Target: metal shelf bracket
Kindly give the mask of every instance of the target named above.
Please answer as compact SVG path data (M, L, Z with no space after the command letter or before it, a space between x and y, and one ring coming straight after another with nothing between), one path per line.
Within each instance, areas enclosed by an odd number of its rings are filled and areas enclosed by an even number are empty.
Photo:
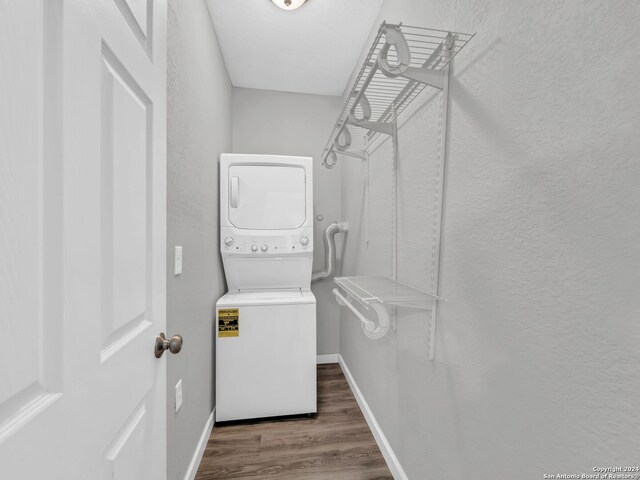
M394 122L373 122L366 120L359 121L355 121L349 120L348 123L354 126L362 128L371 131L381 133L388 135L393 135L394 128Z
M406 38L398 26L383 26L385 37L385 43L378 55L377 61L377 65L385 76L392 78L402 77L434 87L442 90L444 88L445 78L448 73L447 69L435 69L439 56L449 57L454 46L454 35L449 32L436 49L431 53L422 66L416 67L411 67L411 51ZM388 53L391 46L396 49L397 59L397 64L391 65L388 59Z

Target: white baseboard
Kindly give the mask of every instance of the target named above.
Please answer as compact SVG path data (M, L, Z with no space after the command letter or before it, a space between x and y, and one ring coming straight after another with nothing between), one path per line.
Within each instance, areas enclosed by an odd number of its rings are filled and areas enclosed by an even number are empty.
M358 387L342 356L338 354L338 358L340 366L362 412L394 479L395 480L409 480L401 465L397 457L393 451L390 444L386 438L383 431L375 418L362 393Z
M215 412L215 407L208 419L197 446L184 478L186 480L194 480L205 450L205 448L214 426Z
M317 364L339 363L339 354L326 354L322 355L318 355L317 358Z

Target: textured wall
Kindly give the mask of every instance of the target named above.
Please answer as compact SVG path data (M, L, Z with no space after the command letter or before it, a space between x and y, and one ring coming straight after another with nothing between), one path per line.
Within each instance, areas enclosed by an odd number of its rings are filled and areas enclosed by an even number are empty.
M324 269L324 252L321 233L332 221L340 221L341 205L340 168L328 170L321 166L319 157L337 116L341 104L340 97L279 92L239 88L233 88L233 151L237 153L276 154L310 156L314 158L314 217L322 213L324 221L314 221L314 271ZM317 324L318 354L338 353L339 344L338 308L331 294L332 280L324 280L313 284L312 290L317 300ZM336 235L336 243L340 249L342 235Z
M167 334L181 333L186 341L180 355L170 355L167 360L168 450L167 460L169 480L183 479L204 427L214 405L213 324L215 302L224 291L224 278L219 257L218 212L218 159L220 153L231 149L231 87L205 2L169 0L168 31L168 150L168 185ZM183 245L183 275L173 276L173 249L175 245ZM174 388L179 379L183 380L183 406L177 414L173 414Z
M478 33L455 61L451 93L451 131L448 164L440 293L449 300L439 309L435 362L427 358L426 314L398 309L398 330L376 342L366 339L351 314L341 311L340 350L411 479L541 479L544 473L590 473L593 467L636 464L640 447L640 335L640 203L637 196L640 179L640 102L637 27L640 17L640 4L634 1L611 1L385 0L380 19ZM398 279L429 290L429 259L433 214L435 146L439 97L433 97L400 128ZM345 274L391 273L390 146L387 141L371 157L369 247L365 244L363 187L364 171L359 162L343 160L343 213L352 226L345 258Z

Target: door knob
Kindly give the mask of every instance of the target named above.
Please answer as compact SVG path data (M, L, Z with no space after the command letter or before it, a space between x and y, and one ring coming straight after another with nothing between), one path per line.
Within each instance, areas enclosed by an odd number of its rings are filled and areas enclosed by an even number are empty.
M183 343L183 339L181 335L173 335L169 341L163 332L160 332L156 338L155 347L155 354L156 358L160 358L164 353L167 350L174 354L180 353Z

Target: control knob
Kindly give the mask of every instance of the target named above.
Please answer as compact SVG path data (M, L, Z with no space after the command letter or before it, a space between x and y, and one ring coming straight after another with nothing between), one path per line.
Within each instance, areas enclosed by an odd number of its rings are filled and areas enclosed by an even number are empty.
M234 240L232 237L226 237L224 241L225 245L227 246L231 246L233 244Z
M264 252L266 252L268 249L268 245L264 244L261 246L261 250Z
M251 247L251 249L254 253L255 252L258 250L258 246L255 244L254 243Z
M309 238L305 236L302 236L300 240L300 242L303 246L307 246L309 243Z

